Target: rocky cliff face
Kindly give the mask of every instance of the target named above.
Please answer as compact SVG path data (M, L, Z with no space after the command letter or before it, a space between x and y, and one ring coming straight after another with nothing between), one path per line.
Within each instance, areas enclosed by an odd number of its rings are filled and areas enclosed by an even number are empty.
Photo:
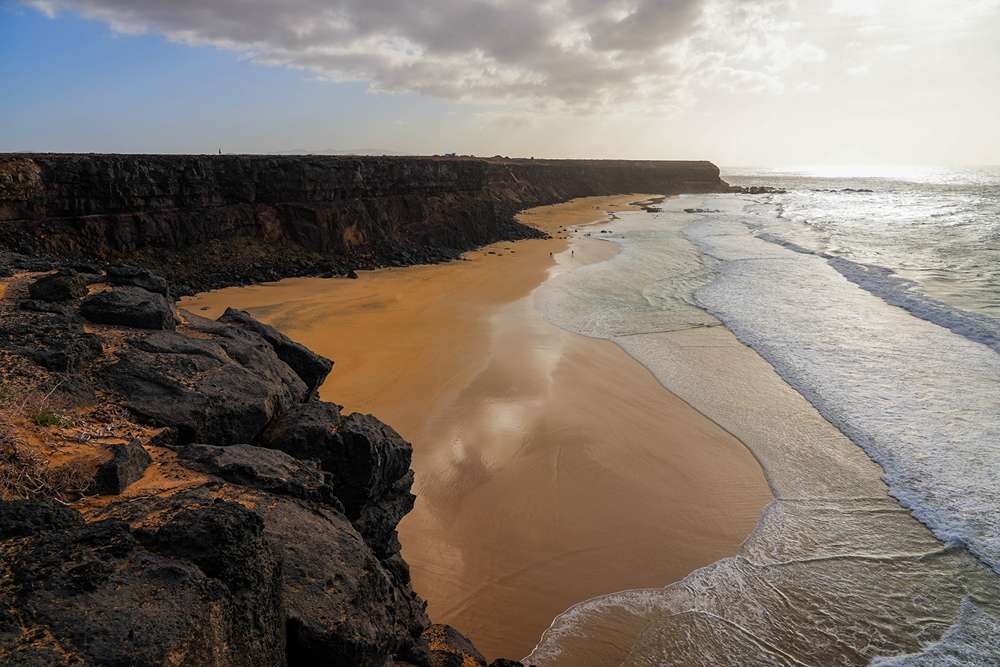
M585 196L640 192L664 194L726 190L717 167L707 162L532 160L462 158L77 155L0 155L0 248L28 255L50 255L63 259L114 261L126 258L167 274L177 292L291 276L444 260L484 243L538 236L538 231L514 222L513 214L520 209Z
M726 189L713 165L704 163L383 158L0 155L0 270L59 271L0 282L0 663L29 665L344 666L487 667L485 658L453 628L431 625L401 554L395 526L413 506L410 444L372 415L348 414L315 396L333 364L239 310L211 320L175 310L171 293L290 275L446 259L479 244L540 234L512 219L517 209L581 196L632 192L669 193Z
M395 527L413 507L411 445L372 415L346 413L315 395L334 364L241 311L229 310L215 321L178 311L164 296L165 280L143 268L114 267L105 274L82 274L68 269L38 279L26 275L1 284L0 299L0 665L109 665L211 667L406 667L487 666L486 660L454 629L430 624L423 600L413 591ZM498 659L494 667L521 664Z

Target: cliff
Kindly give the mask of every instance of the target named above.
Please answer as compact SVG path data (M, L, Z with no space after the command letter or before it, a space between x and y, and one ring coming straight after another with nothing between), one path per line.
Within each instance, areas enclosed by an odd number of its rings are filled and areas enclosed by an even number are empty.
M0 665L264 666L407 667L488 666L476 648L451 627L430 625L423 600L413 590L396 531L397 522L413 508L411 445L372 415L346 413L315 395L334 364L240 311L230 310L215 321L174 309L162 277L134 267L113 267L104 275L66 270L36 278L21 275L0 285ZM497 659L495 667L521 664Z
M446 260L482 244L538 236L538 232L513 220L516 210L577 197L635 192L666 194L727 190L717 167L708 162L492 159L433 157L74 155L0 155L0 249L32 256L45 255L79 261L131 261L160 271L169 278L176 293L290 276Z
M671 193L727 189L713 164L697 162L544 161L495 159L212 156L0 155L0 276L61 268L57 273L0 280L0 664L245 666L316 665L443 667L457 664L486 667L487 661L453 628L432 624L412 587L396 532L397 523L413 508L411 448L392 428L370 415L348 414L315 394L334 364L238 310L210 320L175 310L176 292L293 275L446 259L479 244L540 235L512 218L518 209L580 196L630 192ZM520 664L498 659L495 667Z

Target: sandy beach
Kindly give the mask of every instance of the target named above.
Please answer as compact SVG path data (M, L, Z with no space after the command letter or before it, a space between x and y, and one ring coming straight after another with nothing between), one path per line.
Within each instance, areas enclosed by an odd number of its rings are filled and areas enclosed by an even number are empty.
M649 372L611 342L571 334L545 322L532 305L531 292L552 274L612 256L617 246L579 233L571 239L567 227L606 220L606 212L625 210L642 195L582 199L524 212L522 220L552 233L553 239L496 244L465 256L468 261L361 273L359 280L290 279L278 283L226 289L183 300L179 306L213 318L229 306L245 309L337 363L321 397L382 418L413 443L417 506L400 526L404 557L411 565L415 589L427 599L433 619L460 627L485 654L517 657L528 653L554 616L583 599L624 589L663 585L737 551L772 496L756 461L740 442L661 386Z

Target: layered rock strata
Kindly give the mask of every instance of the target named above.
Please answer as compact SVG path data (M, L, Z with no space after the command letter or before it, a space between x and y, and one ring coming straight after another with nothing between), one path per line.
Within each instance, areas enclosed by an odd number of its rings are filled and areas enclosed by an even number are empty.
M514 221L515 211L577 197L642 192L665 194L727 190L717 167L708 162L494 159L422 157L71 155L0 155L0 249L34 262L42 255L62 260L132 263L155 269L167 277L178 294L235 284L311 274L345 274L356 268L432 262L455 258L463 251L500 240L538 237L538 231Z

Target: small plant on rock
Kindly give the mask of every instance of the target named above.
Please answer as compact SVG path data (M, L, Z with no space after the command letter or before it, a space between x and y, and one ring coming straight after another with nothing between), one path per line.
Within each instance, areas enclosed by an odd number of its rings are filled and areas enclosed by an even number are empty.
M67 427L70 423L68 419L49 410L43 408L31 416L31 421L36 425L42 427Z

